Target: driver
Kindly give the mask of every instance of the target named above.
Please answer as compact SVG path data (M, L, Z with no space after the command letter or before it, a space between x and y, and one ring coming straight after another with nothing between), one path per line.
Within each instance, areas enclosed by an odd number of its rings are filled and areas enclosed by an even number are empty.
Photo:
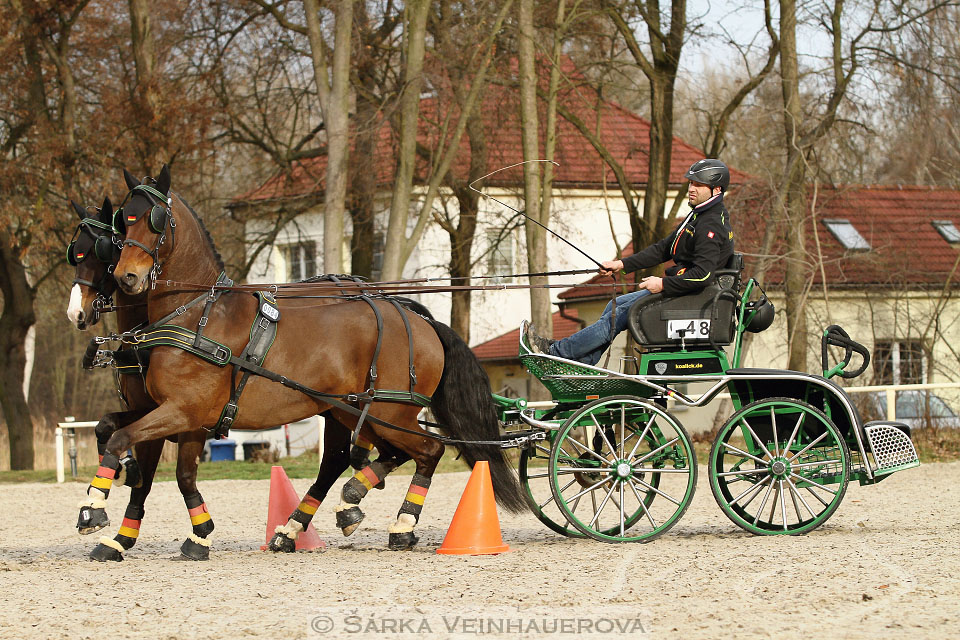
M556 341L539 336L531 324L527 330L528 342L533 352L557 356L591 365L595 365L617 335L627 328L629 308L645 296L662 292L667 296L698 292L709 284L715 271L725 266L735 250L729 214L723 204L723 195L729 185L730 175L727 166L718 159L703 159L693 164L683 176L689 180L688 203L692 210L669 236L623 259L603 262L599 274L609 276L619 270L633 272L673 260L674 264L666 269L664 277L646 276L637 286L638 290L616 298L616 327L612 327L613 302L609 303L597 321L567 338Z

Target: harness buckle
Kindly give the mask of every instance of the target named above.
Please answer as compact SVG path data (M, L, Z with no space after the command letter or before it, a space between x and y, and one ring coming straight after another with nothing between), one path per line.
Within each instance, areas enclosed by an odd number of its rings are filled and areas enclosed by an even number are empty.
M199 321L198 324L199 327L205 327L207 326L208 318L207 316L202 316Z
M229 360L228 351L223 347L218 346L214 351L213 356L217 360L225 362Z
M176 315L179 316L184 314L187 310L186 306L182 305L176 309Z

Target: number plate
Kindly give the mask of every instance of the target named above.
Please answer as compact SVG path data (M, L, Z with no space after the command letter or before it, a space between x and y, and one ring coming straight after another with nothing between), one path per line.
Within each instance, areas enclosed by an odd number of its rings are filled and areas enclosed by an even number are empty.
M709 340L711 320L699 318L697 319L669 320L667 326L667 338L670 339L680 340L682 331L684 340Z

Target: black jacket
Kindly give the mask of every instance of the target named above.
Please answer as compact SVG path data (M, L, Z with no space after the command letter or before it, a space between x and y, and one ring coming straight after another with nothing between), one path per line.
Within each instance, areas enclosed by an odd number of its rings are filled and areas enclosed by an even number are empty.
M725 266L733 253L734 241L729 215L723 204L722 194L714 200L709 201L692 210L685 220L667 237L623 259L624 271L631 272L651 267L672 259L676 264L666 270L663 285L665 295L677 295L701 290L711 281L715 271Z

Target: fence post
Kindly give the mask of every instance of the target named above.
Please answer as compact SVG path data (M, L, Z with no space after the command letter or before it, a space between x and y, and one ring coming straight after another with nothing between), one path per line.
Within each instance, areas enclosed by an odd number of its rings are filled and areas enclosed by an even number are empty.
M888 389L885 391L886 397L886 419L889 421L896 421L896 391L893 389Z
M65 479L63 466L64 466L63 430L63 429L59 426L55 430L56 471L57 483L63 483Z

